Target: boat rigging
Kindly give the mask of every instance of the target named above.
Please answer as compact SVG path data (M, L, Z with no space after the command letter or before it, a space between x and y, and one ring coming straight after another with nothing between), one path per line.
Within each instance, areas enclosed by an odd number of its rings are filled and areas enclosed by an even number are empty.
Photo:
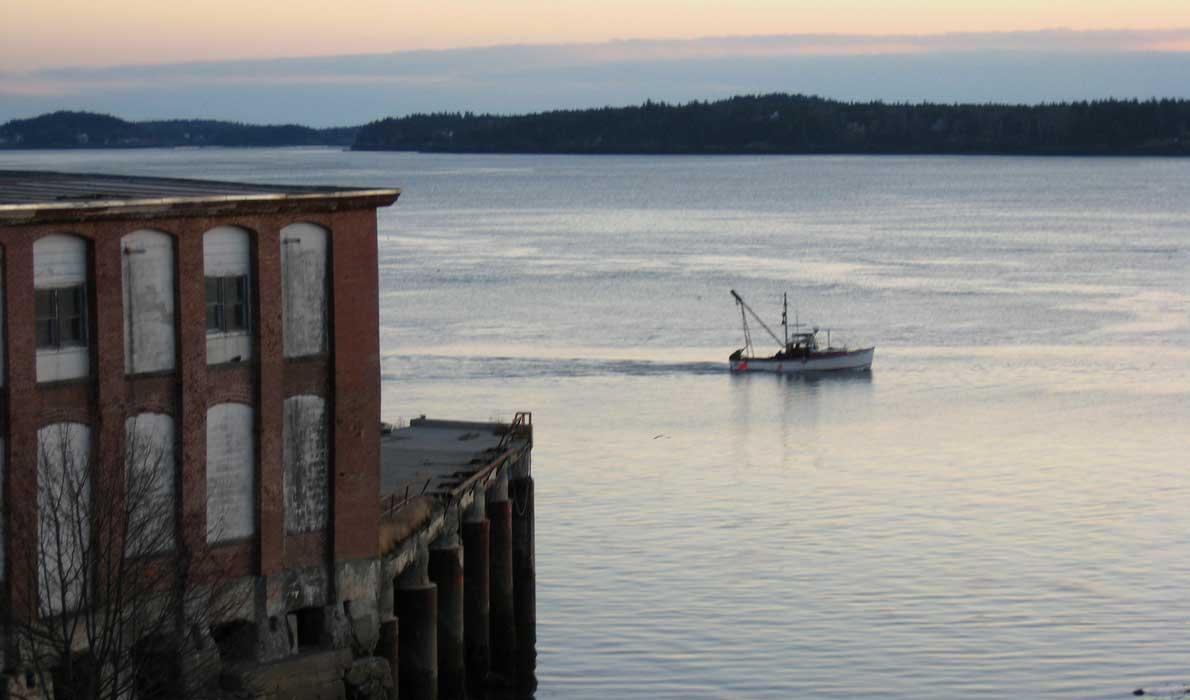
M788 308L788 294L783 294L782 326L784 338L779 337L734 289L730 291L740 309L745 341L744 347L732 353L728 361L733 372L755 371L785 373L849 370L869 370L873 359L874 347L851 350L846 347L836 348L831 345L828 329L826 348L820 347L817 341L818 327L813 327L809 333L800 330L801 324L795 319L793 335L789 331ZM780 348L776 354L766 357L756 357L749 323L749 315L764 329Z

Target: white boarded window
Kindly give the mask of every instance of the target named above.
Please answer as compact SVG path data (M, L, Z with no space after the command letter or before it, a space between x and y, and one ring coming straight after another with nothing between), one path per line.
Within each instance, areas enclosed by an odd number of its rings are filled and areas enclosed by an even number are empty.
M82 600L89 579L89 543L92 485L90 481L90 427L75 423L59 423L43 427L38 432L38 540L36 553L17 553L17 556L34 556L38 562L38 600L42 614L51 615L75 609Z
M204 267L207 313L207 363L212 364L245 361L251 358L253 317L252 310L251 245L249 232L238 227L221 226L204 233Z
M256 499L256 478L255 414L252 407L236 403L222 403L208 408L206 429L207 433L206 477L207 499L207 542L213 543L252 537L256 531L255 505Z
M85 239L72 235L54 234L37 239L33 247L37 359L37 382L50 382L87 377L90 369L90 354L88 350L88 248Z
M176 463L175 430L173 418L167 414L144 413L127 418L125 426L126 511L130 520L128 529L130 534L126 547L126 555L135 557L173 550L175 543L176 499Z
M176 348L175 320L174 247L172 238L166 234L150 230L139 230L124 236L121 240L124 316L125 372L135 374L172 370L175 366Z
M309 223L296 223L282 229L280 239L283 292L282 296L284 353L287 358L320 354L327 351L327 251L328 237L325 228Z
M327 526L328 500L327 420L325 402L321 397L310 395L289 397L284 403L283 448L284 519L287 533L301 533L322 530Z

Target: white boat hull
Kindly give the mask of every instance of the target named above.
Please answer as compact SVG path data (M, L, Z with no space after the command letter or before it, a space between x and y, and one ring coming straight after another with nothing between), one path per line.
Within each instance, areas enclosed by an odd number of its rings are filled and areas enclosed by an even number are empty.
M779 360L770 358L753 358L743 357L729 360L731 372L763 372L789 374L807 372L842 371L850 370L857 371L870 369L874 354L874 347L841 352L824 353L821 357L793 358Z

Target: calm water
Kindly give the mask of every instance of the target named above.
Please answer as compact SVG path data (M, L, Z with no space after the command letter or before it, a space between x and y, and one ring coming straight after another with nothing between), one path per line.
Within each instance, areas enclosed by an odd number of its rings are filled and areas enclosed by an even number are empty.
M532 409L537 427L540 698L1125 698L1138 686L1171 692L1190 676L1190 160L963 158L614 158L353 154L328 150L0 153L0 167L28 167L271 181L402 186L406 194L380 217L384 413L391 420L421 415L483 419ZM878 345L871 376L816 380L729 376L724 359L742 340L729 288L737 289L774 323L785 290L803 320L831 327L834 340Z

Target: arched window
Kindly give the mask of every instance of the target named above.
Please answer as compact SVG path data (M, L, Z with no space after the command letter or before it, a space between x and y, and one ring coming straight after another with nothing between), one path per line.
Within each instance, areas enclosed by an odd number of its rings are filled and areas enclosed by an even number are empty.
M235 403L224 403L211 406L207 412L206 431L207 542L214 543L251 537L256 533L255 505L256 501L256 478L255 412L251 406Z
M300 533L322 530L327 526L329 477L327 453L327 435L328 431L325 400L312 394L287 398L284 403L283 446L283 463L284 519L286 532Z
M175 366L176 347L175 320L174 245L171 237L158 231L139 230L122 237L121 242L124 315L125 370L127 375L172 370Z
M310 223L296 223L282 229L280 239L281 249L284 356L288 358L320 354L327 351L327 251L328 237L326 229Z
M245 229L229 226L221 226L204 233L204 269L206 296L207 364L245 361L251 358L253 325L250 235Z
M55 234L39 238L33 246L36 325L37 379L40 383L86 377L90 372L89 333L88 247L85 239L70 235Z
M126 419L124 453L127 485L124 511L129 517L128 530L131 535L125 546L127 556L138 557L172 550L175 546L176 466L176 449L174 419L169 415L156 413L143 413Z
M40 609L43 614L56 614L76 608L83 599L90 576L88 558L89 542L84 539L91 532L92 488L90 463L91 439L89 426L76 423L58 423L45 426L38 431L37 481L38 528L37 551L15 553L38 563Z

